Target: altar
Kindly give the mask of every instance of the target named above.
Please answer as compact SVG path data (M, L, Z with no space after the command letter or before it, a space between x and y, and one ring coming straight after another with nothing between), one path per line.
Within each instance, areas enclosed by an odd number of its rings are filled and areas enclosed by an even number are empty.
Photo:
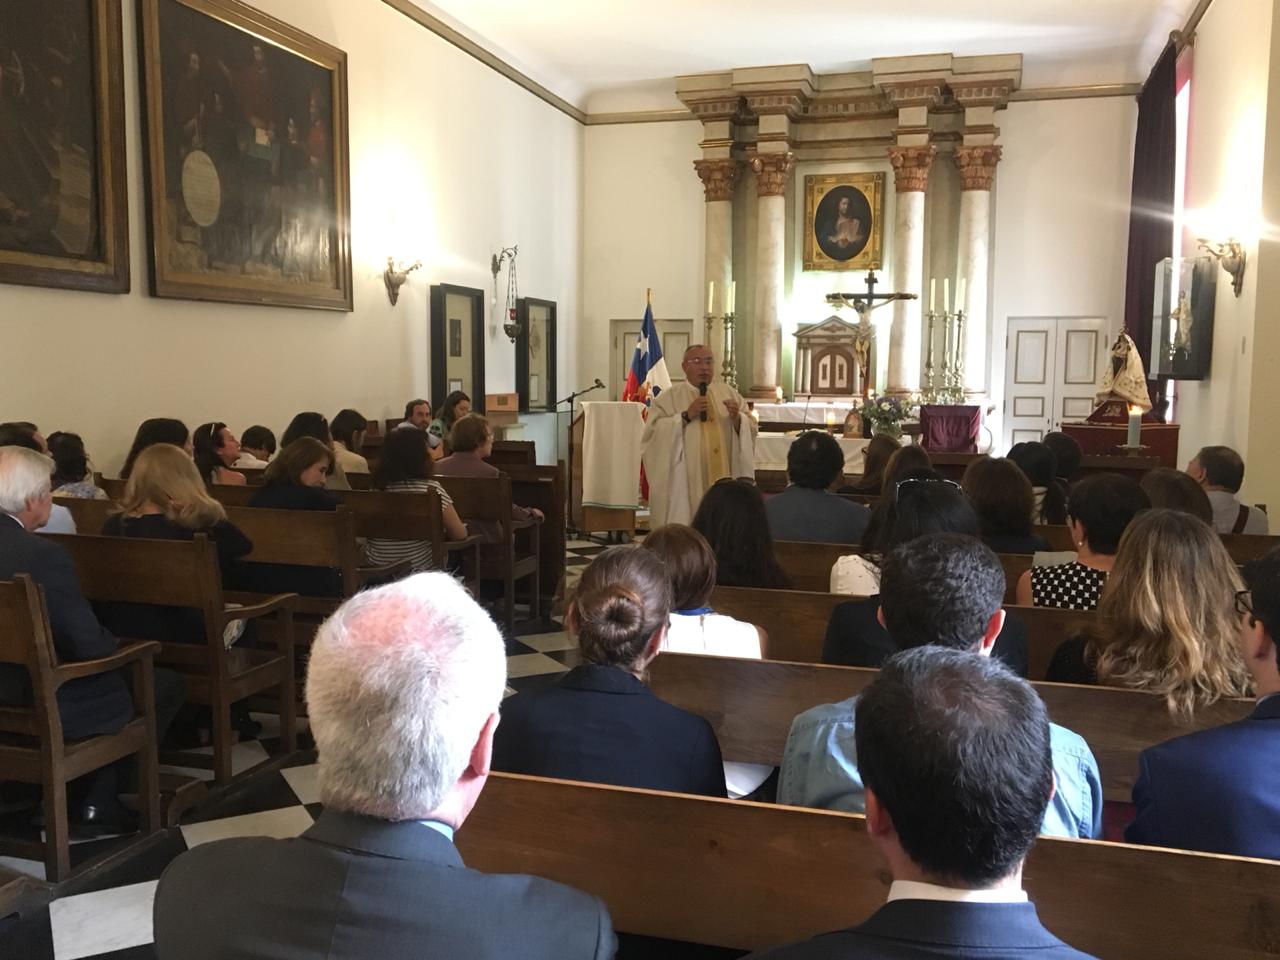
M787 458L789 449L796 437L776 433L768 434L762 433L756 438L755 451L755 467L757 471L785 471L787 467ZM844 473L860 473L863 461L862 454L869 442L861 438L835 437L845 457Z
M759 424L761 434L803 430L812 428L817 429L841 426L854 408L854 399L849 396L837 399L809 397L809 399L778 403L755 401L752 410Z

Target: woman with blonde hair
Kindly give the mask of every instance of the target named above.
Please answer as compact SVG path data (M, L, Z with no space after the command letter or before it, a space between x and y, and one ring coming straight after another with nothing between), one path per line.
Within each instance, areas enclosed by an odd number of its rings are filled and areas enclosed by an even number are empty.
M1217 534L1200 519L1173 509L1154 509L1138 515L1124 533L1098 607L1098 625L1084 635L1063 644L1054 656L1046 679L1057 682L1090 683L1148 691L1164 696L1171 714L1186 717L1221 698L1246 696L1250 680L1237 646L1240 622L1233 603L1242 585L1240 574Z

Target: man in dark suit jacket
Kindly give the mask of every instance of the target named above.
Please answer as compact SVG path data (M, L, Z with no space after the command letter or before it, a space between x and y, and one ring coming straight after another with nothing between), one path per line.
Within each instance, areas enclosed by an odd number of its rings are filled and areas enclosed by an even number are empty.
M1243 575L1248 588L1236 597L1241 617L1241 652L1252 676L1258 700L1253 714L1245 720L1177 738L1146 750L1140 755L1139 776L1132 793L1138 816L1125 832L1131 842L1210 852L1280 860L1280 767L1274 760L1280 753L1280 606L1280 551L1279 547L1264 558L1247 564Z
M1037 834L1053 790L1049 724L1043 703L1033 688L995 660L974 652L926 646L903 651L888 660L858 700L855 733L859 770L866 788L866 830L895 876L886 905L859 926L756 955L763 960L908 960L925 957L977 960L1080 960L1085 957L1046 931L1021 886L1023 864Z
M512 957L575 960L608 960L617 947L607 911L600 900L559 884L533 877L486 875L466 868L452 841L475 804L487 779L505 678L505 647L497 628L460 585L445 574L429 572L351 598L319 629L306 678L310 720L319 755L320 792L326 810L309 830L296 839L241 838L201 845L176 858L159 881L154 908L155 947L160 960L247 960L268 955L293 960L405 960L432 957L484 960Z
M54 461L22 446L4 446L0 448L0 580L25 572L43 589L56 653L60 662L86 661L109 655L117 649L118 640L101 626L80 588L74 564L63 548L33 532L45 525L51 511L50 474ZM116 733L134 717L133 703L121 671L72 680L58 688L57 699L64 737L69 740ZM114 767L109 767L73 783L69 803L72 822L84 827L127 828L137 820L125 814L117 798L117 772ZM157 735L161 737L184 699L183 679L173 671L155 670ZM0 666L0 702L20 703L29 701L30 679L20 666Z
M776 540L787 540L855 544L859 542L871 519L871 510L864 505L843 499L830 491L830 487L841 477L845 460L843 451L838 442L824 430L811 430L796 438L788 450L788 477L790 484L783 492L767 499L765 507L771 535Z

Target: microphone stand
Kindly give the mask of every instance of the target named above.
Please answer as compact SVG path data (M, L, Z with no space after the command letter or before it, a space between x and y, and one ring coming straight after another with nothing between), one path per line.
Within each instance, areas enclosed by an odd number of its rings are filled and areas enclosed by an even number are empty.
M575 403L578 398L593 391L604 388L605 384L596 378L592 386L575 392L555 403L557 407L566 403L570 405L568 463L566 515L568 519L567 528L576 534L580 532L573 523L572 512L573 460L572 429L575 416Z

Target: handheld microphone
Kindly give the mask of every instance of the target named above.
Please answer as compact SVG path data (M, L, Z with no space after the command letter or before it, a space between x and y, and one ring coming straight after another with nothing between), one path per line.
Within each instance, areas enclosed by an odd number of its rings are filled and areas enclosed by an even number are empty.
M707 384L703 382L699 384L699 393L701 397L705 397L707 393ZM700 421L705 422L707 421L707 412L704 408L700 414Z

